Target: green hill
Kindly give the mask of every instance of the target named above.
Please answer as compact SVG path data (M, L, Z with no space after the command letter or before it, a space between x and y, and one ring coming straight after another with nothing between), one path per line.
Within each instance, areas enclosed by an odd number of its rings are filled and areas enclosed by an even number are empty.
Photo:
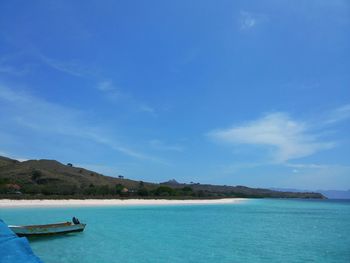
M30 160L21 162L10 158L0 156L0 193L1 197L22 198L92 198L100 197L107 198L131 197L172 198L210 198L233 197L245 197L262 198L266 197L277 198L324 198L324 196L318 193L306 193L282 192L265 189L259 189L240 186L226 186L202 184L183 184L179 183L174 180L159 184L106 176L86 169L74 166L70 164L65 165L55 160Z

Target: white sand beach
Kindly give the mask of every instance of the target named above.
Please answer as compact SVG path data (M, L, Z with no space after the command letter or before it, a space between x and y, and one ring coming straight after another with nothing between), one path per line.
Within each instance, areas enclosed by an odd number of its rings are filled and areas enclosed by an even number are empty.
M0 199L0 208L30 207L69 207L92 206L132 206L155 205L199 205L222 204L230 204L239 203L247 199L243 198L229 198L225 199L221 199L199 200L175 200L153 199L92 199L76 200L78 199L56 200L20 200L4 199Z

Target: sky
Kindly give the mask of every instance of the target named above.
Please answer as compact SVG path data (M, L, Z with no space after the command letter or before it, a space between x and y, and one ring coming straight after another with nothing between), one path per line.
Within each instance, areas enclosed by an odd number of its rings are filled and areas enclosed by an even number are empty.
M21 160L34 159L54 159L64 163L71 163L112 176L122 175L131 179L158 182L174 179L185 183L194 182L231 185L308 189L350 189L350 0L247 1L180 0L82 1L30 1L2 0L0 4L0 154Z

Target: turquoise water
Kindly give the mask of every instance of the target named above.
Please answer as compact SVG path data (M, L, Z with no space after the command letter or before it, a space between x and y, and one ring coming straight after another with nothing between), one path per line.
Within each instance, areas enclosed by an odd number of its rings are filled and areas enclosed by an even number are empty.
M273 200L272 200L248 200L243 203L224 205L117 207L48 208L28 208L0 209L0 217L9 224L32 224L54 222L70 219L74 215L88 224L84 232L49 238L29 240L34 251L46 263L58 263L79 262L90 263L119 262L128 263L161 262L182 263L191 262L195 263L208 262L222 263L243 262L247 263L254 262L350 262L350 202L338 201Z

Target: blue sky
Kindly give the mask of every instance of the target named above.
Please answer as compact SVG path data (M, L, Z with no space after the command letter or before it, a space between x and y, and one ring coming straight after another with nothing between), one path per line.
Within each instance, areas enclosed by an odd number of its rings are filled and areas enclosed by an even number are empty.
M68 162L114 176L121 174L131 179L159 182L174 178L182 182L194 182L261 187L283 187L307 189L350 189L350 2L338 0L326 1L204 1L11 1L0 2L0 154L20 159L56 159L64 163Z

